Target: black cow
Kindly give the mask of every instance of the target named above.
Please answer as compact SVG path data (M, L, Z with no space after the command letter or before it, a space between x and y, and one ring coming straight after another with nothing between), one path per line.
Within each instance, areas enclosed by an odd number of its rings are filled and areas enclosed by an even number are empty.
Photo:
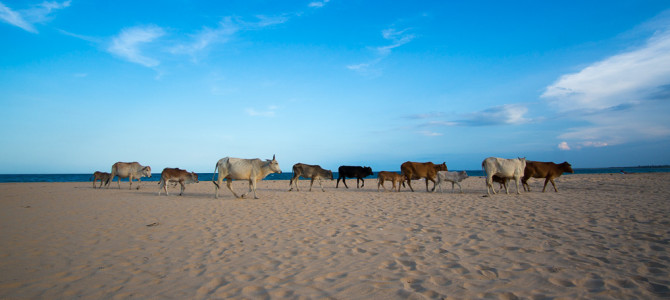
M344 184L347 189L348 187L345 182L345 178L349 177L350 178L357 178L357 188L359 188L359 181L362 181L361 189L364 185L364 177L369 176L373 174L371 167L351 166L341 166L338 168L339 176L336 185L338 189L340 178Z

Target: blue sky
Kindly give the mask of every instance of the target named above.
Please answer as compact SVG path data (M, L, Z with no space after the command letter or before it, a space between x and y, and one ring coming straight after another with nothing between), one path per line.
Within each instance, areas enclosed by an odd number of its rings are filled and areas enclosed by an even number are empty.
M146 1L0 1L0 173L84 173L109 169L115 161L138 161L158 172L165 167L178 167L199 172L213 172L216 161L225 156L268 159L275 153L284 172L297 162L316 164L335 170L344 164L372 166L373 170L396 170L406 160L446 162L450 169L479 169L482 159L491 156L572 163L574 167L593 167L670 164L670 1L368 1Z

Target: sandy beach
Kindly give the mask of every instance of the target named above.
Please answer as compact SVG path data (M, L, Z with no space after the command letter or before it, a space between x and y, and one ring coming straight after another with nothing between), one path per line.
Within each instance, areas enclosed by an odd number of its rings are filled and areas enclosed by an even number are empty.
M463 194L452 193L449 185L444 193L426 193L423 181L413 181L416 192L378 192L376 178L368 178L363 189L355 189L355 180L348 180L349 189L335 188L335 181L324 181L325 193L317 186L308 193L309 180L300 180L300 192L288 192L288 181L263 181L258 184L259 199L236 199L225 189L220 199L214 199L214 185L208 181L187 185L185 196L177 196L179 188L170 188L170 196L159 195L157 182L142 182L140 190L129 190L126 181L119 190L115 181L110 189L94 190L90 182L66 183L0 183L0 299L215 299L219 298L278 299L576 299L647 299L670 298L670 173L629 174L565 175L557 180L559 194L550 187L542 194L542 180L531 180L532 193L487 196L482 177L470 177L463 182ZM233 186L238 191L245 191L248 183L237 181Z

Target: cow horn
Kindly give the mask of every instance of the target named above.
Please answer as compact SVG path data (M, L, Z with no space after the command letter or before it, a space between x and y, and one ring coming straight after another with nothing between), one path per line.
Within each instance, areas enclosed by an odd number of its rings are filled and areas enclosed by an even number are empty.
M273 154L273 159L271 160L275 160L275 154Z

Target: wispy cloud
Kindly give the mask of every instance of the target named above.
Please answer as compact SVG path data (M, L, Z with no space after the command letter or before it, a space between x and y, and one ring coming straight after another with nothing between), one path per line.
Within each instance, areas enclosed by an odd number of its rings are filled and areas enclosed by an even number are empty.
M195 60L209 49L212 45L219 44L223 44L234 38L237 33L247 30L255 30L287 22L291 19L286 15L278 16L271 16L257 15L255 21L245 21L239 18L229 16L224 18L218 23L216 27L205 27L197 33L190 35L191 39L170 48L169 52L175 54L185 54L190 56Z
M191 42L180 44L171 48L170 52L174 54L186 54L194 57L199 53L207 49L211 45L217 43L225 43L240 30L240 26L235 22L233 21L232 17L224 17L215 28L205 27L202 30L195 34L191 35Z
M70 6L71 1L66 1L64 2L44 2L28 9L16 11L6 6L4 3L0 2L0 20L32 33L38 33L38 31L33 24L38 23L42 23L48 21L52 17L51 14L56 10L65 8Z
M321 1L314 1L309 3L308 6L310 7L314 7L319 8L324 6L331 0L323 0Z
M23 29L29 32L38 33L38 32L33 25L25 20L21 14L12 10L0 2L0 19L5 22Z
M253 108L248 108L247 107L246 112L249 116L258 117L274 117L278 107L273 105L272 106L268 106L265 110L257 110Z
M141 49L142 45L150 43L164 35L165 31L160 27L153 25L147 26L140 26L123 29L120 34L113 38L111 44L107 50L111 53L124 59L147 67L154 67L160 64L159 60L143 55Z
M429 122L425 125L448 126L464 126L471 127L505 125L520 125L530 122L531 120L525 117L529 109L524 104L504 104L506 105L495 106L479 111L460 115L454 120L441 120Z
M670 136L670 122L665 116L669 110L670 91L670 28L663 28L646 41L645 45L636 49L609 57L588 66L577 73L564 75L546 89L542 95L560 114L584 121L590 125L570 129L558 137L574 144L583 147L600 147L647 139L655 139Z
M361 73L369 73L372 67L376 65L390 55L393 50L410 42L415 39L415 35L410 32L410 28L399 30L393 28L383 29L381 33L384 40L392 42L389 44L372 48L374 50L375 58L367 62L363 63L347 65L346 68Z

